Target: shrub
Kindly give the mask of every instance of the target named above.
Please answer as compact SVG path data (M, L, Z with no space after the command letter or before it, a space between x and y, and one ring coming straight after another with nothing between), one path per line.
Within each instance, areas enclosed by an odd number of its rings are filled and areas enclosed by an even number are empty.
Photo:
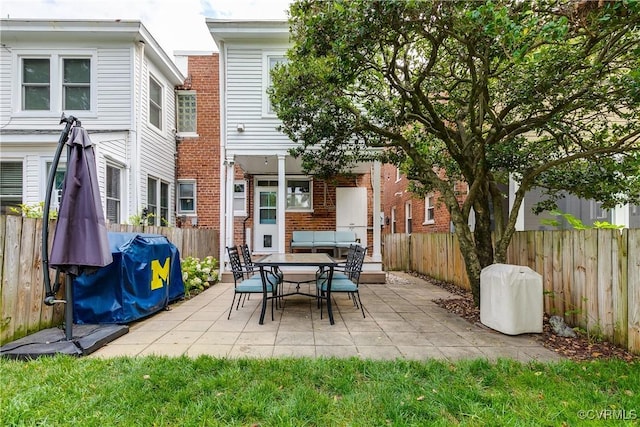
M218 281L218 260L212 256L208 256L201 260L190 256L182 259L181 264L182 274L184 285L185 297L190 297L203 291Z

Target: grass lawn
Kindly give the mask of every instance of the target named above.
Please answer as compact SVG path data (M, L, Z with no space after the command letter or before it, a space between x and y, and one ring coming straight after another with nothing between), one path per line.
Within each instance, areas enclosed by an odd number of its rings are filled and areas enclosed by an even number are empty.
M241 359L144 357L104 359L57 356L24 362L0 359L0 425L95 426L291 426L480 425L520 425L543 426L605 425L602 420L616 420L613 425L637 425L640 414L640 364L618 361L535 363L525 364L507 360L492 362L481 360L452 363L440 361L374 361L355 359Z

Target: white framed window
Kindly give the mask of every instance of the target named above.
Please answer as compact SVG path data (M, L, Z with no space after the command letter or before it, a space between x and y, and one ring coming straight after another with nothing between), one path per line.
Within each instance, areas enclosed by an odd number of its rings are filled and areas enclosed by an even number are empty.
M234 216L247 216L247 183L243 180L239 181L235 181L234 183L233 206Z
M91 109L91 61L87 58L62 58L63 65L62 96L63 110L85 111Z
M160 183L160 215L157 224L163 226L170 226L169 206L170 202L169 191L169 183L162 181Z
M23 161L15 161L4 161L0 162L0 213L5 214L10 213L10 207L18 208L23 202Z
M151 75L149 78L149 123L158 129L162 131L163 123L163 89L161 84Z
M405 220L406 224L405 231L408 235L412 233L412 205L409 201L405 205Z
M400 168L396 168L396 177L395 181L398 182L401 180L402 176Z
M287 63L287 59L284 51L279 51L277 52L263 52L263 68L262 66L263 73L262 79L263 95L263 111L262 109L263 116L276 116L268 96L267 91L272 85L271 71L279 64Z
M608 219L608 210L602 208L602 202L598 202L593 200L590 201L591 219L596 220Z
M313 183L312 179L304 177L298 178L288 178L286 181L286 211L311 211L313 207L312 198L312 193Z
M423 225L424 224L434 224L435 222L435 209L434 198L433 194L430 194L425 197L425 216Z
M191 91L181 90L177 92L176 108L177 110L177 132L179 136L197 136L197 102L196 91Z
M178 180L178 214L194 214L196 211L196 180Z
M62 189L66 168L66 162L59 162L57 166L54 181L54 185L52 190L50 206L51 210L57 210L59 209L62 193ZM44 200L46 196L46 192L50 171L53 163L50 159L45 162L44 173L44 180L42 181L43 189L42 193L43 197L42 200Z
M93 116L96 109L96 88L94 83L96 80L95 51L84 50L71 53L63 51L19 51L15 52L16 74L19 78L20 88L14 94L13 103L18 114L40 115L58 115L62 112L82 112L84 117L88 115Z
M122 202L121 198L122 192L122 182L123 170L121 167L111 164L106 164L106 219L108 222L117 224L121 222L121 216Z
M158 218L158 189L159 179L149 176L148 175L147 182L147 206L148 217L147 219L148 225L156 225Z

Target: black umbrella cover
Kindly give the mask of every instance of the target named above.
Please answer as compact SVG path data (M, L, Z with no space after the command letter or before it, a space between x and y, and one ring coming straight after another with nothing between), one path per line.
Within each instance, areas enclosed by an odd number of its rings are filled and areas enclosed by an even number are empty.
M84 128L76 126L72 129L67 143L68 147L67 170L63 181L62 195L50 258L50 265L68 273L78 275L84 271L94 270L112 263L112 256L109 246L107 232L98 184L94 149L88 134Z

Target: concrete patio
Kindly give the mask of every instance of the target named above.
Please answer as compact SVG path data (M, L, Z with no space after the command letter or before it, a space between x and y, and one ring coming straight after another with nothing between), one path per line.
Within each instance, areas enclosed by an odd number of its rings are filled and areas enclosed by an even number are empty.
M314 299L302 296L288 297L284 302L284 308L275 310L275 320L271 321L270 306L263 326L258 324L261 299L255 294L227 320L227 315L232 298L233 283L219 283L192 299L171 305L170 310L158 313L145 320L131 324L129 333L101 348L89 357L98 357L160 355L175 356L186 355L192 357L204 354L219 357L356 357L376 359L404 359L423 360L432 358L452 361L473 358L509 358L521 361L554 361L562 358L538 343L533 334L509 336L478 325L474 325L434 304L432 299L456 297L450 293L425 281L404 273L388 272L386 284L361 284L360 292L367 318L363 318L360 311L345 294L336 294L334 308L335 325L330 325L325 310L322 320Z

